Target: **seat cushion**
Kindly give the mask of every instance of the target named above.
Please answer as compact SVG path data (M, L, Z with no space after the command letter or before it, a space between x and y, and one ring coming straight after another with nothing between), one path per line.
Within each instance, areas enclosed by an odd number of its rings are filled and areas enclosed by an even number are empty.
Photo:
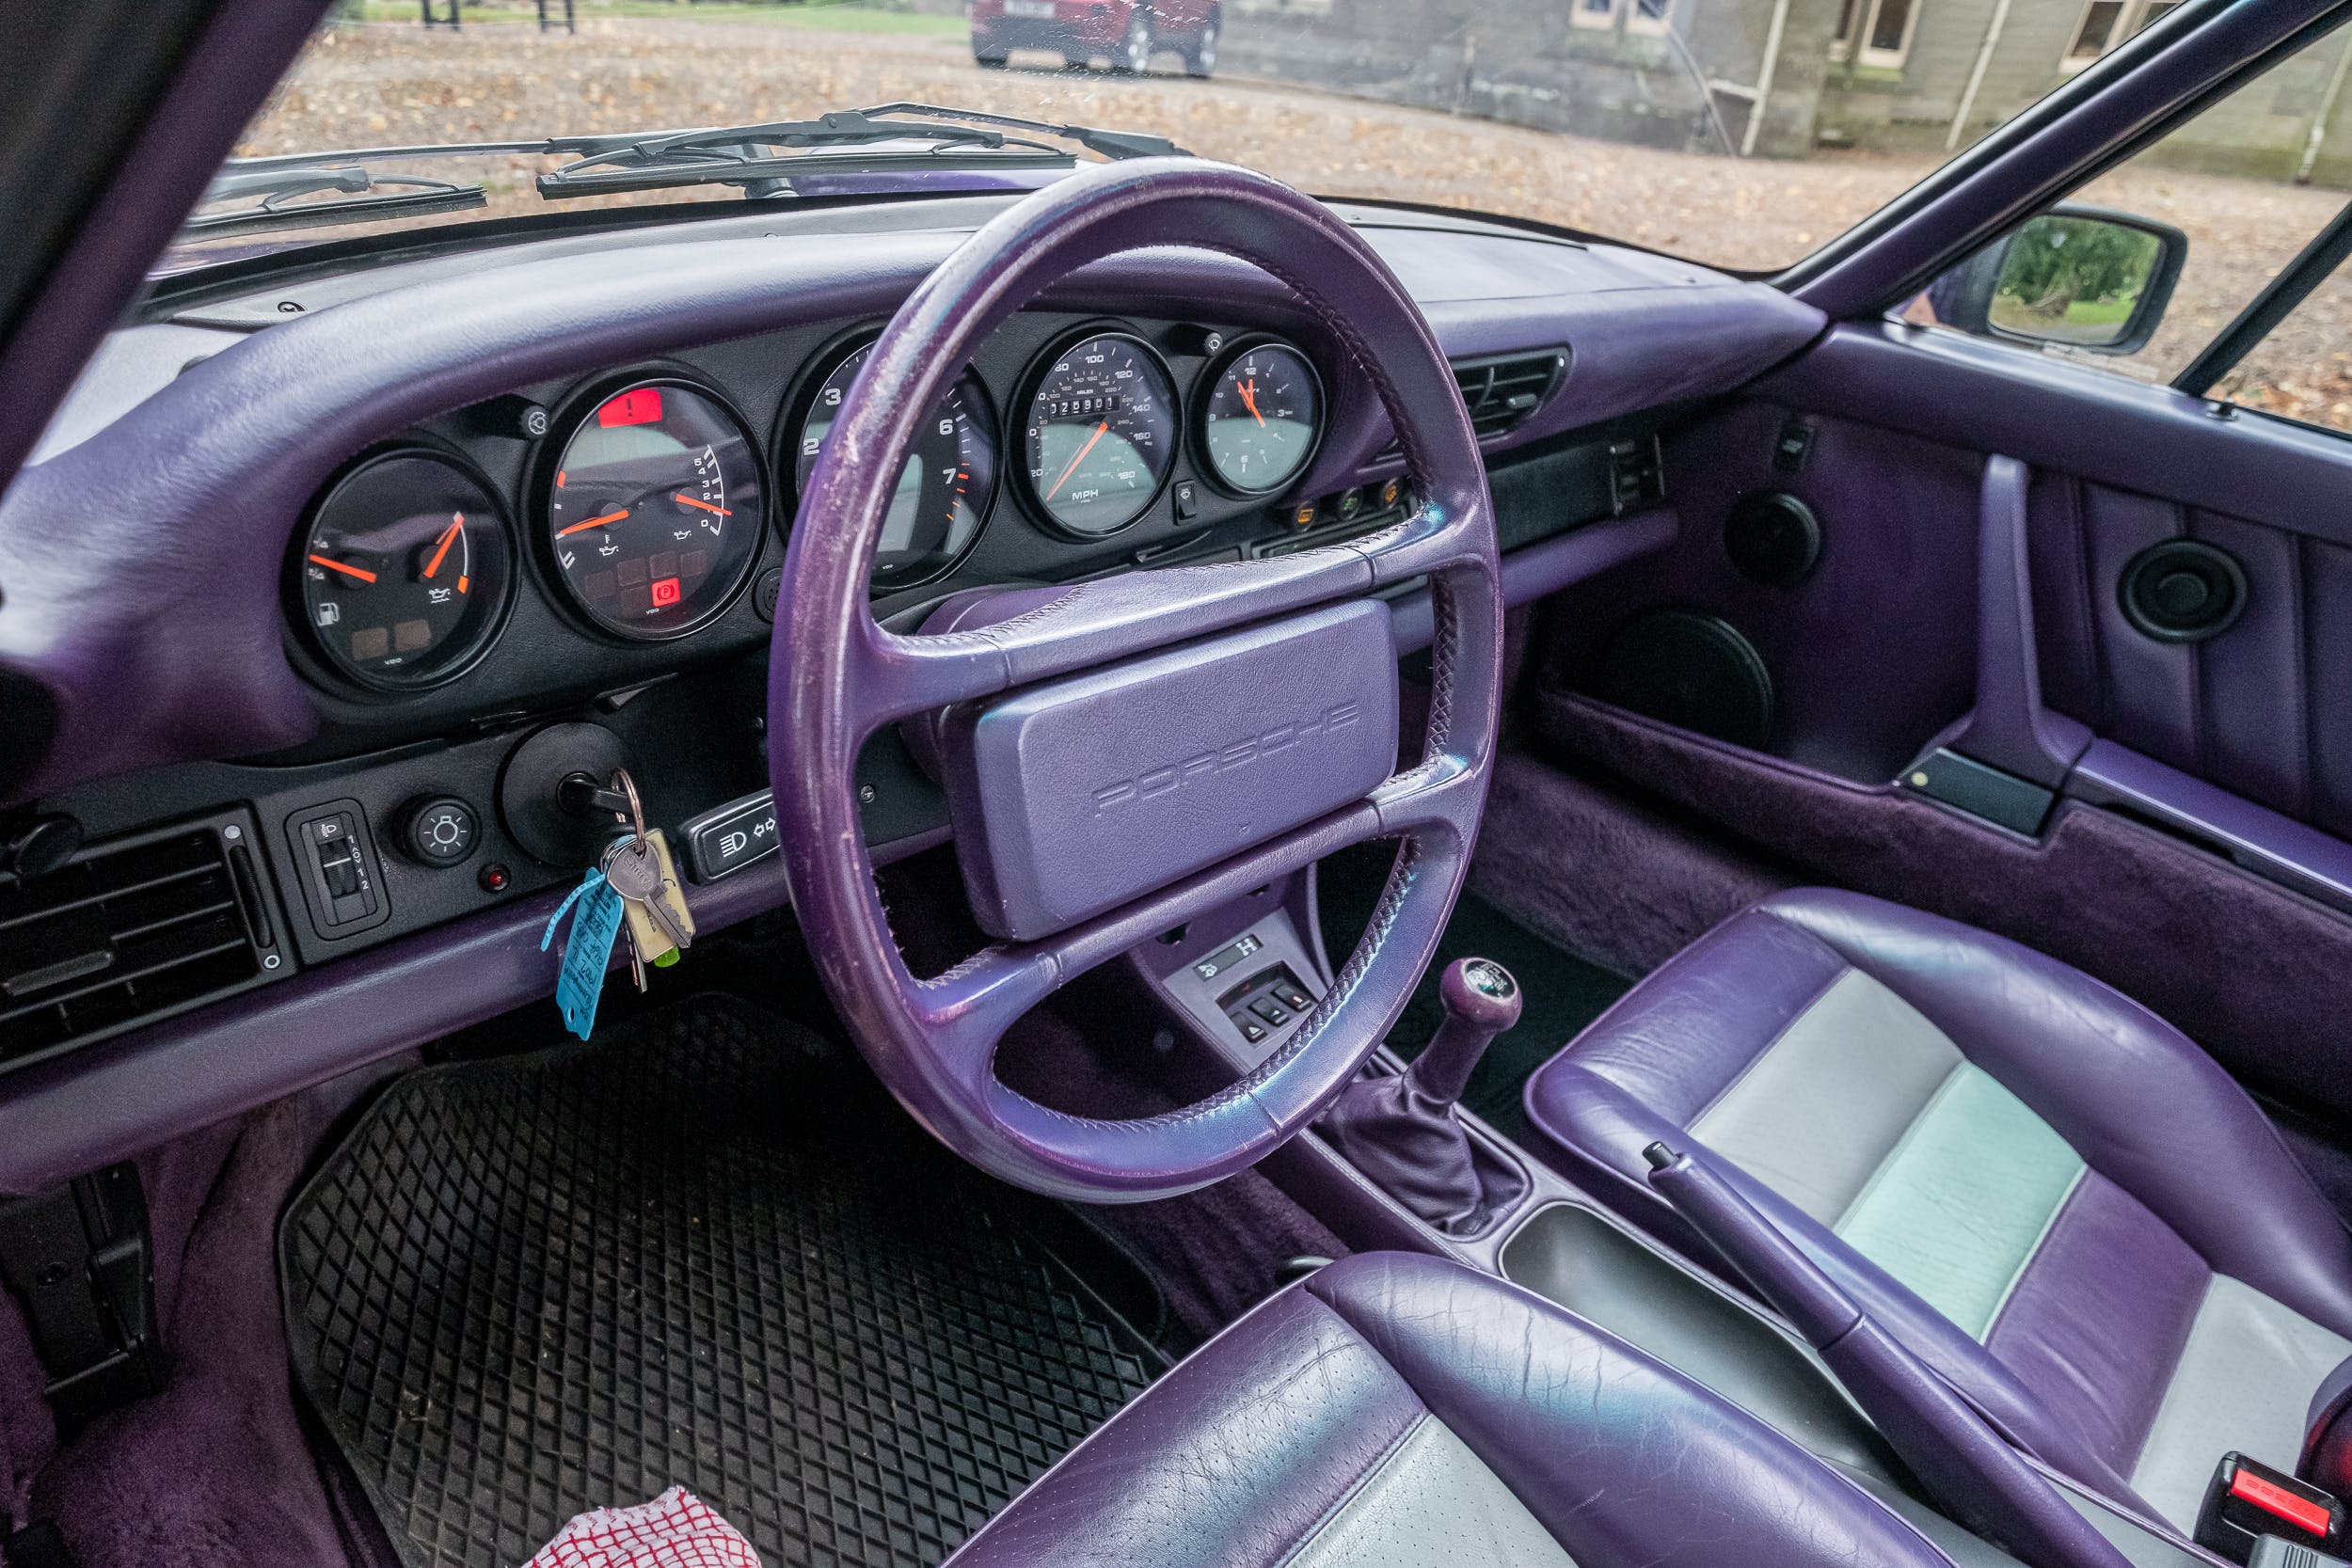
M1434 1257L1372 1253L1342 1260L1269 1300L1171 1371L1044 1475L949 1560L956 1568L1104 1563L1134 1567L1435 1568L1469 1561L1509 1568L1716 1568L1732 1560L1757 1568L1842 1568L1860 1561L1890 1568L1950 1568L1949 1560L1882 1504L1774 1432L1631 1348L1518 1288Z
M2352 1238L2249 1097L2192 1043L2138 1006L2080 973L1992 935L1859 895L1796 889L1753 905L1652 974L1529 1081L1529 1119L1572 1169L1636 1219L1697 1248L1646 1186L1640 1149L1654 1138L1697 1147L1875 1314L2026 1449L2095 1488L2188 1528L2217 1461L2230 1448L2290 1468L2301 1454L2313 1396L2352 1352Z

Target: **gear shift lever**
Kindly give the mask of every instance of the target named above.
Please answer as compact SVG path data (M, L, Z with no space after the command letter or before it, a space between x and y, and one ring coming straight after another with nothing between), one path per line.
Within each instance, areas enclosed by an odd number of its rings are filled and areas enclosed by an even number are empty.
M1343 1092L1321 1123L1326 1135L1352 1164L1415 1213L1445 1232L1465 1230L1480 1217L1486 1196L1455 1103L1493 1037L1517 1023L1523 1005L1517 982L1501 964L1476 958L1456 960L1444 971L1438 992L1447 1016L1427 1046L1402 1074L1357 1079Z

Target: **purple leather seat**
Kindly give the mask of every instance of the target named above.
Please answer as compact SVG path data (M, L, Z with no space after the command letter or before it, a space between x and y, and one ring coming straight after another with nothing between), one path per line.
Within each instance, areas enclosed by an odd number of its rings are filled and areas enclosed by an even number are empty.
M1104 1563L1126 1568L1433 1568L1471 1562L1500 1568L1717 1568L1733 1561L1749 1568L1950 1568L1949 1560L1887 1508L1782 1436L1620 1341L1500 1279L1420 1255L1367 1254L1344 1259L1270 1299L1186 1360L1063 1459L948 1560L956 1568Z
M1529 1117L1574 1173L1629 1215L1705 1256L1646 1186L1640 1149L1660 1138L1707 1158L2017 1444L2090 1487L2188 1528L2217 1462L2230 1449L2293 1469L2314 1433L2326 1437L2306 1474L2343 1485L2333 1419L2352 1374L2352 1238L2250 1099L2198 1047L2142 1007L2068 966L1971 927L1854 894L1795 889L1746 909L1644 980L1529 1081Z

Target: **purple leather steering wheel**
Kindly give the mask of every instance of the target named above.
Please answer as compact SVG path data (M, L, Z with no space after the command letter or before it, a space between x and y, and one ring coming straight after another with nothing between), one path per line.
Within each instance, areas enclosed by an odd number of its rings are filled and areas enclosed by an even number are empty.
M1497 736L1503 612L1486 472L1452 372L1417 308L1372 249L1328 210L1273 180L1229 166L1169 158L1097 165L1035 193L981 228L914 292L885 328L847 397L811 479L787 558L770 671L771 767L784 868L796 910L829 990L862 1050L897 1098L948 1147L999 1178L1051 1196L1095 1201L1138 1200L1192 1190L1254 1163L1319 1116L1385 1036L1432 957L1469 868ZM883 631L868 610L868 576L885 514L916 429L980 343L1012 313L1073 270L1114 253L1154 245L1204 247L1244 259L1281 280L1320 318L1384 404L1404 450L1416 506L1402 523L1344 544L1259 562L1168 568L1007 596L1003 617L942 635ZM1183 659L1236 627L1271 640L1268 660L1328 646L1282 635L1311 614L1424 577L1435 600L1434 686L1419 760L1373 787L1098 914L990 946L933 978L913 976L888 927L863 840L853 773L861 746L887 724L1022 689L1025 697L1078 672L1130 672ZM991 1068L1005 1030L1063 982L1146 940L1349 844L1390 835L1404 845L1369 931L1327 994L1273 1057L1210 1099L1155 1117L1113 1122L1066 1115L1007 1088ZM1015 810L1020 801L958 802L959 840L978 831L965 811ZM1138 759L1104 754L1104 776ZM1148 681L1126 699L1151 709ZM1057 768L1091 765L1063 752ZM1395 689L1383 674L1391 729Z

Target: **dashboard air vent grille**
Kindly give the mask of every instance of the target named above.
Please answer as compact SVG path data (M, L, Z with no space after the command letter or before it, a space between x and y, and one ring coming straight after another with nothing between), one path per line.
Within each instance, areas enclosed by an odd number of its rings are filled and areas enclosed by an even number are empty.
M56 872L27 882L0 874L0 1068L219 995L260 978L263 966L246 908L256 895L249 877L238 877L217 824L144 833L93 847Z
M1483 443L1501 436L1525 421L1559 386L1570 358L1565 349L1540 352L1456 360L1451 363L1477 437ZM1377 454L1376 461L1391 460L1401 454L1401 446L1393 440Z
M1539 354L1455 361L1454 367L1476 434L1482 441L1505 434L1519 425L1537 409L1556 386L1565 367L1566 354L1554 351Z

